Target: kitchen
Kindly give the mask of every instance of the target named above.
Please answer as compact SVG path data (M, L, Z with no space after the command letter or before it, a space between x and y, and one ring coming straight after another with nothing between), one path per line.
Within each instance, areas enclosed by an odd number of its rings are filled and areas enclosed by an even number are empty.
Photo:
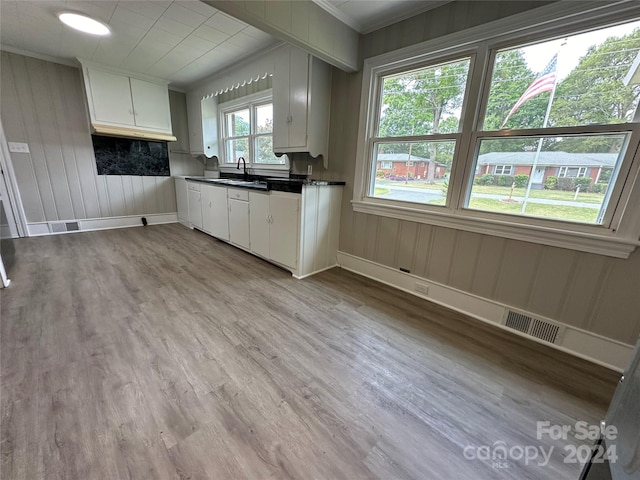
M85 45L77 57L104 64L141 65L154 75L133 72L129 78L169 80L170 131L178 140L167 144L171 176L98 175L91 135L91 102L78 61L51 61L54 54L24 55L28 45L3 46L1 95L3 170L10 170L17 234L35 238L13 240L17 250L11 287L2 293L3 318L21 319L11 326L3 319L3 374L17 383L25 382L26 367L38 369L29 387L37 391L48 371L62 386L41 394L63 409L34 411L37 405L13 399L2 406L16 411L2 424L11 439L31 437L31 448L41 443L32 436L34 421L60 422L68 446L100 429L69 422L67 407L77 404L74 387L103 399L102 388L113 388L115 418L86 403L109 431L105 459L83 462L67 446L38 457L52 470L87 478L120 477L127 467L154 468L158 479L180 470L218 478L255 478L271 474L325 478L352 476L420 477L423 454L448 439L435 463L433 478L452 478L456 463L460 478L521 478L516 471L499 471L478 462L462 462L463 446L481 440L463 435L460 423L433 435L421 409L430 404L445 420L447 413L426 396L425 380L445 372L444 358L455 358L454 368L489 385L488 390L457 380L482 399L477 408L489 408L498 391L522 388L520 402L533 394L533 403L558 409L551 419L532 412L523 419L523 436L535 438L535 420L558 420L575 415L596 423L609 401L617 373L626 367L640 329L637 318L638 253L627 253L628 259L582 250L459 228L459 224L429 223L357 210L358 165L363 84L363 60L458 32L478 30L508 16L513 24L559 14L540 2L432 2L433 9L349 25L312 2L248 2L245 13L236 2L174 2L202 17L202 43L227 45L197 63L206 51L171 11L161 22L142 23L135 9L163 18L169 2L72 2L115 28L121 24L128 36L149 34L148 40L132 39L141 49L130 56L115 34L105 41L70 39L47 42L57 48L64 44ZM310 178L300 193L269 190L268 200L255 188L185 178L212 175L243 180L236 155L225 155L225 144L253 135L219 135L226 115L243 118L239 102L252 97L257 111L269 91L273 99L273 141L290 163L267 168L248 159L248 172L263 178ZM291 54L308 67L289 69L289 82L312 64L330 65L330 85L306 80L307 87L325 89L324 98L311 112L324 114L328 129L309 122L307 136L324 135L325 150L283 146L277 135L299 124L277 99L295 97L277 72ZM564 332L557 350L501 330L505 308L560 325ZM188 184L199 189L202 212L214 198L250 215L238 225L236 241L226 236L236 216L213 222L212 215L191 218ZM8 342L51 308L69 330L46 329L49 344L38 351L35 336L24 350ZM90 352L115 363L111 375L100 373L104 386L79 366ZM484 442L524 442L504 424L495 427L481 421L471 429L485 428ZM41 39L51 40L35 4L19 20ZM233 436L234 427L205 421L220 416L251 423L258 437ZM19 450L7 447L18 463L3 465L3 471L33 479L36 463L20 463ZM152 448L135 448L129 456L111 454L117 436L130 444L143 438ZM219 371L204 374L186 359L214 357ZM387 402L422 419L413 424L378 406ZM7 19L16 2L2 2L2 35L15 29ZM145 381L129 368L137 361L158 367L143 374L161 382ZM65 387L64 364L88 384ZM198 332L207 348L179 341L190 329ZM556 461L563 470L556 478L577 478L580 468ZM278 223L283 199L292 200L294 215L285 215L286 227ZM189 380L196 395L182 398L171 389ZM210 328L216 321L231 343L213 342ZM468 401L451 406L453 414L469 419ZM332 462L323 462L314 440L332 454ZM192 405L199 414L170 401L172 395ZM278 323L278 317L296 320L309 329ZM184 48L168 46L174 35L183 36ZM507 362L494 356L493 343L504 349ZM388 349L388 373L376 350ZM51 236L54 227L84 232ZM342 267L299 280L295 279L335 265ZM367 370L357 359L360 354L377 366ZM216 445L227 454L211 455L205 445ZM302 373L283 368L286 360L302 367ZM341 432L334 444L324 439L330 431ZM262 386L264 398L249 388L253 381ZM162 339L169 345L164 360L158 350ZM235 460L239 452L250 452L246 464ZM110 424L120 415L126 419L119 430ZM372 422L377 416L381 426L379 443ZM163 45L177 51L163 61ZM632 10L616 14L632 20L638 14ZM363 423L352 410L362 402ZM312 19L286 23L292 14ZM312 423L306 428L292 420L298 417ZM84 309L64 319L75 304ZM553 478L541 468L534 478ZM61 355L57 369L46 362ZM321 201L320 192L340 191ZM52 437L45 438L42 449L55 444ZM530 368L539 375L527 384ZM507 414L526 415L510 406ZM146 341L155 346L135 352ZM539 397L532 385L544 384ZM494 380L506 376L507 388ZM271 381L258 372L267 367ZM284 398L283 411L273 410ZM24 363L9 365L12 356ZM180 10L183 22L192 16Z

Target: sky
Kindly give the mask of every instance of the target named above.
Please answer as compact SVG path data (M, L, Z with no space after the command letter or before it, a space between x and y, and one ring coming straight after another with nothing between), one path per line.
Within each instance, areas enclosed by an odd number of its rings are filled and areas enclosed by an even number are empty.
M591 45L600 44L604 42L607 38L614 36L619 37L630 33L636 28L640 27L640 20L635 22L624 24L593 32L589 32L572 36L527 47L522 48L526 60L530 69L535 72L541 72L549 62L555 53L558 52L558 62L557 71L558 81L564 79L575 67Z

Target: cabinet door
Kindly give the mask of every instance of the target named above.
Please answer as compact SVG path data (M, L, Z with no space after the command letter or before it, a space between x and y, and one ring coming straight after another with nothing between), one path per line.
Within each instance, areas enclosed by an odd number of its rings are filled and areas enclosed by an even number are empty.
M272 97L273 101L273 145L274 151L287 148L289 145L289 126L290 78L290 58L289 53L292 48L288 47L280 50L276 56L273 83Z
M250 226L250 246L252 252L265 258L269 258L269 207L269 195L263 193L249 192Z
M270 258L274 261L294 269L298 266L298 245L300 217L300 199L276 195L270 195L270 216L271 220L269 241L270 247Z
M231 198L228 199L229 205L229 237L231 242L248 250L250 246L249 225L249 203L250 202Z
M188 224L189 222L188 192L186 180L180 178L176 178L175 181L177 212L178 219L181 223Z
M207 158L220 155L220 151L218 141L218 106L216 97L212 97L201 100L201 115L202 135L204 146L204 153Z
M290 117L288 147L303 147L307 146L308 116L309 72L309 54L296 48L290 48L290 98L289 113Z
M130 80L132 100L136 126L146 128L165 131L171 131L168 91L166 86L131 78Z
M215 237L229 242L229 212L227 194L227 189L222 187L212 186L205 186L203 192L207 192L203 196L203 229Z
M202 154L204 150L203 147L203 127L202 122L203 120L201 108L201 101L200 97L192 93L187 93L187 112L189 136L189 148L191 154Z
M192 226L202 230L203 225L202 222L202 214L201 193L202 192L190 189L189 188L188 193L189 219Z
M129 77L93 69L87 69L87 73L90 85L91 99L90 99L96 123L117 124L131 126L135 125L134 112L132 102Z

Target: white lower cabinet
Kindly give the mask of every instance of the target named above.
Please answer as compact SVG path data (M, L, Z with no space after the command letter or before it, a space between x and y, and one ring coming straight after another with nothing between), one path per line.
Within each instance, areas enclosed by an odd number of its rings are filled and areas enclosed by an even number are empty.
M227 193L227 189L209 185L202 185L201 190L203 225L203 230L213 236L222 240L229 241L229 211Z
M263 257L295 270L298 265L299 232L300 220L300 194L274 192L268 194L249 192L250 216L251 251Z
M269 203L270 193L249 192L250 219L250 248L252 252L268 260L270 251L269 224L269 220L270 208Z
M188 226L190 222L189 216L188 199L188 190L187 181L183 178L176 178L175 181L176 198L177 206L177 213L178 221L183 224Z
M248 193L249 191L229 188L228 193L229 215L228 213L229 229L229 241L234 244L246 249L250 248L249 210Z
M187 186L190 224L215 237L242 248L291 271L294 277L302 278L337 265L337 255L342 194L342 186L304 186L302 194L275 191L263 192L205 184L198 182L185 182Z
M191 227L202 229L203 225L201 196L201 189L200 184L193 182L187 182L188 188L188 199L189 221Z

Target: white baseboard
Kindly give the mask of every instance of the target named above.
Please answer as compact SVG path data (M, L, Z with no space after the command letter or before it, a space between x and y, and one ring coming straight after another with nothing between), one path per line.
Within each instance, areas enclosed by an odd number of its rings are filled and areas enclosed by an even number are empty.
M53 235L75 233L86 231L91 231L132 227L142 226L142 217L146 218L148 225L164 224L178 222L177 213L165 213L161 214L146 214L127 216L108 217L89 219L67 220L67 222L78 222L79 230L73 231L52 233L47 222L28 223L28 233L30 237L35 236Z
M548 318L566 329L559 344L552 344L504 326L502 323L507 309L522 310L444 285L367 260L344 252L338 252L338 263L340 267L427 300L467 315L533 341L561 350L618 372L622 372L627 366L632 356L633 346ZM417 282L428 286L428 294L416 293L415 286ZM546 319L538 314L530 313L533 318Z

